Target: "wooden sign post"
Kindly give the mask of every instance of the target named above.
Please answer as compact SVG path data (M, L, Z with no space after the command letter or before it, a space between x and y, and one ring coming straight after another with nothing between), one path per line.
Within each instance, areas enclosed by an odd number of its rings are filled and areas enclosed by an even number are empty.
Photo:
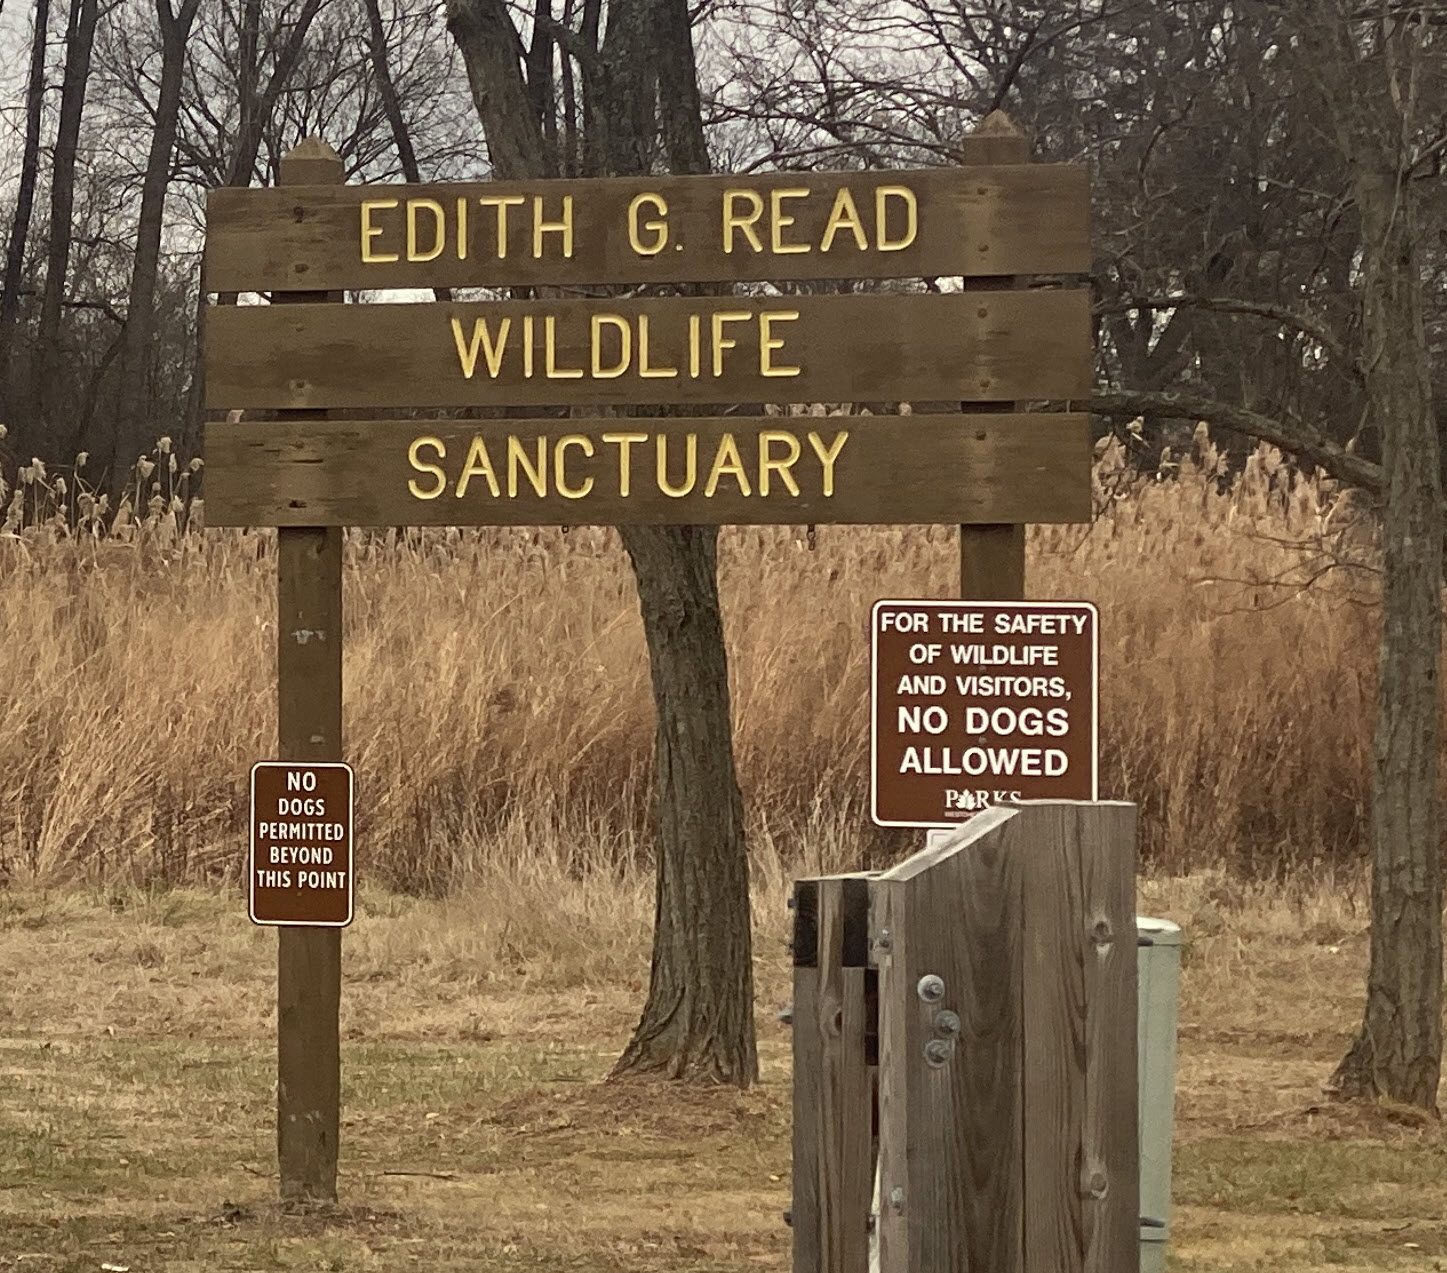
M284 1199L335 1201L340 1119L340 1066L339 1021L341 972L340 929L290 926L278 929L277 1143L281 1194ZM278 548L278 734L282 760L342 761L342 596L340 528L313 525L280 528ZM340 184L344 178L341 160L329 146L305 142L283 159L280 178L284 186ZM274 296L277 304L340 299L326 292ZM311 409L277 414L290 421L314 420L325 414Z
M982 600L1011 600L1025 598L1025 527L1019 521L1003 519L999 522L960 525L961 597ZM980 127L962 141L965 165L1029 165L1029 142L1000 111L983 120ZM1018 279L1002 271L998 275L966 277L961 283L966 293L980 291L1004 292L1015 287ZM963 411L1012 410L1015 404L1007 402L962 403Z
M204 275L212 292L269 294L272 303L216 307L206 324L206 406L258 417L206 425L206 520L212 526L279 526L278 685L281 760L341 761L341 528L347 526L927 523L961 524L966 594L1018 596L1023 522L1077 522L1090 517L1090 432L1085 414L1017 409L1023 401L1059 404L1088 396L1092 372L1089 296L1083 287L1012 291L1016 274L1083 275L1090 266L1087 178L1078 165L1026 165L1023 139L989 135L961 169L380 186L346 186L336 153L313 141L287 155L278 190L216 189L208 199ZM338 1125L340 942L338 929L301 925L279 930L278 1143L283 1197L335 1199ZM964 288L833 295L664 295L670 285L943 277L964 279ZM568 299L342 306L344 290L519 287L576 289ZM744 418L578 418L588 407L767 404L785 413ZM947 415L810 416L788 413L809 403L958 401ZM587 286L648 285L641 298L587 297ZM483 419L417 419L428 408L473 408ZM537 419L506 419L504 408L539 407ZM396 408L409 419L365 419Z

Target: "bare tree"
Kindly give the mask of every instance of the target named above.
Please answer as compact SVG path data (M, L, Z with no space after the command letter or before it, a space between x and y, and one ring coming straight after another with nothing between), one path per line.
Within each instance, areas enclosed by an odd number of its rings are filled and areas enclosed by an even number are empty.
M422 177L401 97L391 68L388 33L381 9L381 0L364 0L368 24L366 40L367 52L403 175L408 183L419 183ZM435 299L443 301L452 299L450 289L438 288L433 290Z
M154 122L144 175L136 235L136 246L122 336L120 383L117 398L117 418L101 471L109 471L111 490L118 492L132 464L155 438L147 436L151 398L148 388L153 369L152 350L156 327L155 297L162 241L165 202L179 122L186 43L201 0L184 0L173 10L171 0L155 0L155 15L161 54L161 68L154 112Z
M60 424L56 410L63 358L61 347L61 319L65 298L72 245L77 153L99 12L97 0L72 0L67 27L65 64L51 176L50 222L44 286L36 342L35 376L31 398L39 422L48 429L58 431ZM64 454L73 454L80 436L73 424L55 442Z
M1442 1049L1441 637L1444 516L1438 433L1433 413L1420 264L1420 185L1410 179L1422 126L1421 97L1435 31L1413 11L1384 15L1337 0L1300 0L1297 27L1329 124L1352 175L1352 190L1361 222L1363 370L1369 405L1380 440L1384 475L1382 621L1372 802L1372 920L1366 1001L1361 1031L1331 1081L1342 1096L1382 1096L1435 1110Z
M25 128L19 182L7 245L3 276L0 280L0 401L13 402L15 379L15 338L22 280L39 166L40 137L45 87L45 56L50 0L36 0L25 113ZM20 431L23 418L2 421L16 430L15 452L24 458L24 434Z
M747 1085L757 1078L748 874L742 808L733 759L727 665L716 576L716 528L623 527L622 538L634 570L648 647L656 711L656 914L650 986L642 1017L613 1074L642 1072ZM503 0L448 0L449 26L461 48L496 177L513 180L552 175L572 163L591 175L708 170L687 0L610 0L604 16L602 0L587 0L575 26L557 22L546 0L531 7L531 43L526 45ZM550 70L554 44L576 63L581 89L578 115L555 129L556 85L571 80ZM559 142L576 141L582 155L559 156Z

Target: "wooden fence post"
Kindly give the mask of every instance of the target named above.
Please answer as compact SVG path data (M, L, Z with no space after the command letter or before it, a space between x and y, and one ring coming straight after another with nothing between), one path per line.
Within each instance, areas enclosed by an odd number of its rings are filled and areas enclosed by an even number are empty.
M1134 891L1136 810L1127 804L1058 801L989 808L945 841L916 854L871 882L871 927L879 963L880 1053L880 1273L1136 1273L1139 1257Z
M1134 805L1115 803L1034 802L1020 806L1029 841L1020 863L1025 957L1022 971L1024 1148L1025 1273L1137 1273L1139 1266L1139 1182L1135 892L1137 811Z
M339 928L278 927L277 1141L281 1198L301 1203L337 1200L340 1081L339 1029L341 932ZM342 531L337 528L281 528L278 533L278 723L280 759L296 761L340 761L342 757ZM343 162L327 144L309 139L297 145L281 162L280 185L342 184ZM341 300L340 296L324 292L275 293L273 304ZM323 411L292 410L277 413L284 419L323 419Z
M1008 810L990 809L976 816L946 844L916 854L880 876L872 885L871 926L879 960L880 1064L880 1273L1022 1273L1020 969L1023 958L1019 908L1019 829ZM924 1051L931 1042L951 1049L947 1065L933 1064ZM938 1021L942 1011L956 1014L956 1031L947 1035ZM922 981L938 977L938 994Z
M869 1220L873 1186L872 1069L873 1024L869 1018L871 981L868 941L869 873L798 880L794 894L793 1111L793 1273L867 1273L869 1258Z

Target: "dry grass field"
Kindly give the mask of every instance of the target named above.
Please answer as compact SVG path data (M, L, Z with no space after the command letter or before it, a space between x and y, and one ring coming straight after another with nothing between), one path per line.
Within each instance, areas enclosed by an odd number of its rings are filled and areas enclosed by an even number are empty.
M1146 860L1160 870L1226 865L1258 877L1300 867L1319 874L1360 861L1375 653L1374 579L1346 504L1260 450L1231 484L1217 479L1217 453L1202 439L1197 460L1171 481L1129 477L1113 450L1096 465L1101 514L1092 525L1034 529L1029 550L1031 596L1093 599L1102 611L1102 794L1142 805ZM612 531L555 529L349 537L345 586L346 753L357 770L367 877L375 884L433 896L491 870L498 840L559 840L583 867L629 868L645 860L652 712L632 574ZM275 750L274 534L178 533L161 497L144 520L102 540L63 538L25 490L28 526L0 538L0 866L12 881L117 880L146 884L222 878L237 871L247 768ZM829 843L851 864L893 859L909 844L902 835L867 832L867 628L874 599L957 595L957 538L951 528L821 528L812 552L801 528L726 529L720 540L720 574L732 671L739 771L756 843L795 860Z
M720 552L742 779L751 822L763 1083L747 1094L601 1082L641 1006L652 912L646 826L652 713L633 583L613 535L595 530L348 538L347 753L358 770L362 891L357 922L344 938L342 1205L295 1216L275 1204L273 1131L274 935L248 925L239 889L246 768L274 750L273 547L267 534L179 532L165 503L101 541L62 535L36 482L0 544L0 1269L56 1271L451 1270L715 1273L787 1268L789 1041L774 1012L787 998L785 893L793 875L890 862L914 841L867 829L867 608L879 596L950 596L957 549L945 528L821 529L813 552L800 530L726 530ZM1100 516L1092 526L1031 531L1031 595L1094 599L1102 612L1102 794L1142 805L1142 910L1186 925L1173 1268L1194 1273L1431 1270L1447 1266L1447 1144L1439 1127L1399 1112L1333 1106L1319 1091L1357 1021L1366 954L1362 858L1375 642L1370 542L1344 501L1261 452L1229 483L1204 438L1192 462L1158 480L1129 478L1112 450L1097 465Z

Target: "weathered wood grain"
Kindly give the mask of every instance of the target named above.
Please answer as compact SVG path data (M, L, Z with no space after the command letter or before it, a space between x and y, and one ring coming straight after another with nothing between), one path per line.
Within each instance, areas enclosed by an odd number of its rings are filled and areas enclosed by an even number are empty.
M1027 802L1019 805L1021 828L1028 834L1022 858L1026 958L1024 974L1024 1174L1026 1269L1065 1273L1125 1273L1138 1267L1139 1251L1134 891L1135 883L1135 807L1119 803Z
M795 1273L868 1273L868 1223L873 1177L870 1074L865 1048L866 1020L865 979L868 948L868 875L856 874L798 881L796 887L794 1039L794 1164L792 1213ZM812 949L800 952L813 935Z
M920 399L997 400L1083 398L1091 388L1092 362L1088 292L1076 289L999 293L721 298L667 298L627 301L568 300L479 304L259 305L216 308L206 331L207 398L210 408L348 408L910 401ZM551 372L546 344L552 319ZM643 357L645 320L650 350Z
M881 1273L1019 1273L1023 1272L1021 1014L1020 843L1013 813L991 810L971 822L945 852L918 855L883 875L872 885L875 940L889 928L888 951L880 955ZM920 979L930 973L944 980L943 997L928 1003L919 994ZM948 1061L935 1068L925 1058L931 1040L950 1044ZM938 1024L940 1010L956 1012L962 1028L953 1039Z
M825 1239L821 1219L821 1172L824 1110L822 1061L824 1042L819 1010L820 986L818 926L819 912L819 882L815 878L796 881L794 888L792 1038L792 1201L790 1213L794 1273L823 1273Z
M1086 272L1090 262L1087 170L1074 165L1036 165L1026 169L980 166L909 171L563 180L523 184L489 183L213 190L208 197L204 284L211 292L608 284L917 277ZM908 247L880 251L875 202L879 187L907 187L917 203L917 233ZM762 213L753 227L761 251L741 228L732 233L732 251L725 251L723 212L729 191L756 193ZM573 254L566 256L561 232L534 235L538 197L545 222L561 222L565 196L573 199ZM903 242L908 230L904 201L886 196L885 242ZM827 236L841 190L848 188L859 215L859 232L841 223ZM646 197L636 213L638 249L630 239L630 205L651 194L667 203L667 217ZM498 204L509 199L504 256L498 254ZM363 205L394 203L368 211L367 257L398 257L396 261L363 259ZM458 200L466 205L466 259L459 259ZM753 207L750 195L739 194L731 206L743 216ZM412 201L412 257L436 257L409 260L408 205ZM437 243L438 213L420 200L442 210L443 242ZM658 220L667 220L667 241L659 245Z
M862 876L824 878L820 882L820 989L818 1010L823 1044L821 1063L823 1106L820 1167L821 1223L825 1239L823 1273L868 1273L868 1220L872 1193L871 1118L869 1076L865 1048L865 964L867 957L867 878Z
M684 420L339 421L211 423L206 426L206 518L208 525L348 526L556 524L947 524L1008 518L1036 522L1084 521L1090 514L1090 436L1088 416L1043 413L1001 416L699 418ZM685 488L690 437L694 438L695 480L688 495L666 495L657 478L661 446L672 491ZM771 470L763 493L760 456L781 462L796 450L799 457L785 475ZM475 440L480 438L493 471L497 495L479 468ZM719 473L713 494L706 493L721 452L727 462L736 454L740 468ZM624 450L628 452L628 494L620 494Z
M1024 816L1031 833L1023 867L1026 884L1023 892L1026 957L1023 988L1025 1104L1024 1139L1025 1204L1029 1220L1025 1234L1027 1270L1048 1269L1055 1273L1081 1273L1084 1247L1081 1148L1085 1105L1087 1001L1083 958L1088 937L1078 848L1079 820L1070 806L1051 805L1028 809Z
M1088 806L1079 840L1085 912L1090 934L1084 962L1086 973L1086 1068L1082 1158L1087 1167L1084 1215L1086 1244L1082 1273L1139 1273L1140 1242L1137 1020L1138 1009L1135 898L1137 851L1137 808L1130 804L1109 802ZM1102 1194L1089 1177L1104 1172L1106 1188Z

